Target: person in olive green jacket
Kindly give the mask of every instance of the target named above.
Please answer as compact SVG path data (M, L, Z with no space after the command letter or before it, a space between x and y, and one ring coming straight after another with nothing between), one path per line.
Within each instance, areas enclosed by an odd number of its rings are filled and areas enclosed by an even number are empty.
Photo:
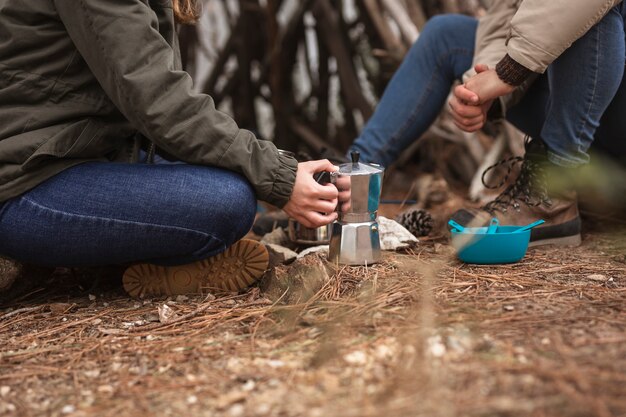
M510 162L523 162L518 177L497 198L479 209L470 208L459 210L452 218L462 225L486 225L494 216L505 225L525 225L543 218L545 224L532 230L531 244L578 245L581 241L581 221L577 204L576 183L593 181L594 188L606 187L605 183L612 182L612 186L624 188L624 171L616 166L611 170L622 174L622 180L595 171L590 174L585 167L590 158L588 152L592 143L603 146L615 155L621 150L623 159L626 155L626 119L623 115L626 104L626 83L624 79L626 6L622 0L493 0L482 19L458 15L440 15L430 20L388 86L376 110L351 149L360 151L362 160L387 166L428 129L444 106L454 83L459 82L448 103L456 125L464 131L473 132L482 128L487 119L506 119L532 138L526 142L525 157L512 158Z
M124 276L124 287L135 296L197 292L206 287L235 291L246 287L262 274L267 265L267 251L259 243L239 240L249 231L255 214L257 198L284 209L287 214L307 226L321 226L334 220L338 192L332 184L320 185L313 180L314 172L337 170L328 160L299 163L293 158L278 151L271 142L259 140L250 132L239 128L229 116L217 110L210 96L193 92L191 77L182 70L174 20L189 21L196 18L194 0L0 0L0 256L31 264L46 266L77 266L144 263L129 268Z

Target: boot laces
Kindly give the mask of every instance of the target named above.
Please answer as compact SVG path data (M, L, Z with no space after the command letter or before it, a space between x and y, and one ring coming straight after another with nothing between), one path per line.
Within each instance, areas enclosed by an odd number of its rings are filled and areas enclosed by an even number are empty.
M513 168L517 163L521 162L522 166L518 177L514 183L506 188L497 198L484 206L483 209L493 214L496 210L506 213L510 207L519 212L522 203L532 208L544 204L550 206L552 202L548 194L547 175L544 166L530 158L524 157L510 157L499 162L487 168L483 173L482 178L482 182L485 187L489 189L497 189L503 186L507 181L511 174ZM506 165L508 169L507 173L501 182L495 186L487 184L485 177L490 170Z

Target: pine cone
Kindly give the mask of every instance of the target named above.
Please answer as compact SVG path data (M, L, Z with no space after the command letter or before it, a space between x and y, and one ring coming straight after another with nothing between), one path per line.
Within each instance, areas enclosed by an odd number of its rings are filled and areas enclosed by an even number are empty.
M420 237L429 235L433 228L434 223L431 214L422 209L412 209L398 215L396 221L417 237Z

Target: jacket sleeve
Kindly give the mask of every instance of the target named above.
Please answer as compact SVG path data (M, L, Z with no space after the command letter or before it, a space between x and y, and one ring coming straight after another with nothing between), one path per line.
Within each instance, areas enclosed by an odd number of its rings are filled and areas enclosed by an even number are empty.
M477 29L475 51L472 68L468 69L463 77L463 83L476 74L473 66L477 64L485 64L494 69L496 65L507 53L507 41L510 31L510 23L517 10L519 0L493 0L485 15L480 18ZM500 114L496 115L498 119L505 115L507 110L520 100L530 84L535 80L534 76L511 94L504 96L499 99L500 105Z
M543 73L551 63L609 12L611 8L623 0L523 0L511 23L511 32L506 51L513 60L530 70L537 73Z
M271 142L257 140L251 132L239 128L230 116L216 110L211 96L193 92L191 78L186 72L175 69L175 52L158 31L158 22L155 14L149 6L141 0L54 0L59 16L76 47L106 93L134 127L168 153L187 163L222 167L242 174L249 180L256 192L258 198L280 207L286 204L292 192L297 166L295 159L280 154Z

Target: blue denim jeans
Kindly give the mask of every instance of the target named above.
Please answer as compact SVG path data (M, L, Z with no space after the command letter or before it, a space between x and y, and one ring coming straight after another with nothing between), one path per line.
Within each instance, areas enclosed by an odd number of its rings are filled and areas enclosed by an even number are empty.
M240 175L223 169L182 164L133 164L95 162L78 165L62 172L28 192L0 205L0 254L25 262L43 266L84 266L122 264L144 261L165 265L183 264L219 253L245 235L251 227L256 209L256 197L249 183Z
M522 131L546 142L552 162L565 166L579 165L588 161L587 152L594 138L609 147L616 142L626 143L626 121L620 112L626 102L626 83L620 86L624 75L625 53L624 21L626 14L626 7L623 3L615 8L586 34L576 42L549 67L545 74L539 77L520 102L507 113L507 118ZM472 66L478 21L474 18L457 15L441 15L431 19L388 85L374 114L350 149L360 151L362 161L378 163L387 166L393 163L403 150L422 135L436 118L445 104L451 87Z

